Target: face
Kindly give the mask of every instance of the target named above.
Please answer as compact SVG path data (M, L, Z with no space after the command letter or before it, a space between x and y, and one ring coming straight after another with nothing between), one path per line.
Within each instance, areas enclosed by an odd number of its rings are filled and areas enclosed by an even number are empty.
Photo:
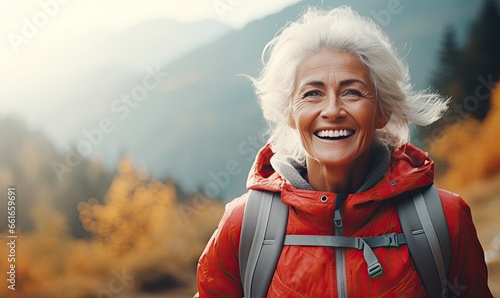
M374 138L376 128L383 128L387 122L378 109L375 87L369 75L369 71L363 63L355 56L346 52L326 50L307 56L299 66L297 72L293 97L293 110L290 125L299 132L302 144L307 154L307 163L314 161L330 166L345 165L367 156L369 148Z

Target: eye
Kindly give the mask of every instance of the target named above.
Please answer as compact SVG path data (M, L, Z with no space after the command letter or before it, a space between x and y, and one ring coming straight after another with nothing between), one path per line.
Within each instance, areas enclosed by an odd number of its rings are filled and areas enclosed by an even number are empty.
M319 90L312 90L305 92L302 96L302 98L313 97L319 97L323 95Z
M362 93L358 90L354 89L347 89L342 95L342 96L351 97L362 97Z

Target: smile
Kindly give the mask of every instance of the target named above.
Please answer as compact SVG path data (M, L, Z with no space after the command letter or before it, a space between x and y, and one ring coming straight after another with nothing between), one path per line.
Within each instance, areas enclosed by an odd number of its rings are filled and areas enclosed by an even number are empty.
M332 139L339 140L347 138L351 136L355 133L353 130L349 130L343 129L345 130L322 130L314 133L316 136L322 139Z

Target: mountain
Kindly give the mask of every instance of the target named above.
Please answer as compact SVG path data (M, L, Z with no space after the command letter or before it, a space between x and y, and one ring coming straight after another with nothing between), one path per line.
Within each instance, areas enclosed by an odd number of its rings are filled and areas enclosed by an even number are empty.
M233 29L219 22L206 20L187 24L167 19L161 19L141 23L132 27L117 31L90 32L87 36L73 37L72 41L56 40L52 48L48 40L42 38L37 42L45 46L44 51L40 50L29 64L25 67L18 66L15 73L5 75L0 84L5 87L0 90L0 97L5 99L0 102L0 115L14 115L27 121L30 127L37 127L54 141L59 148L65 149L72 136L86 126L88 122L102 117L109 112L109 103L123 93L130 92L129 86L135 84L135 78L142 75L146 68L167 64L196 49L208 45ZM28 54L20 53L19 61L31 59Z
M182 56L196 48L203 47L231 31L231 28L219 22L206 20L193 23L182 23L168 19L160 19L158 20L148 21L122 31L117 32L109 37L103 44L95 49L99 52L103 52L107 53L107 62L124 63L140 67L147 65L153 65L161 62L166 63Z
M142 161L149 169L153 177L163 180L172 179L181 185L180 193L186 193L185 197L197 188L208 196L229 199L244 192L246 178L257 151L264 143L262 136L265 126L250 80L238 74L257 76L262 66L260 59L262 49L281 27L298 16L309 5L321 5L320 0L302 2L249 24L240 30L231 30L215 22L183 24L162 20L149 22L110 35L100 43L89 43L83 50L67 53L57 61L49 61L66 65L43 69L43 74L31 74L36 79L19 84L19 90L11 86L2 104L16 103L29 121L30 130L18 121L0 118L0 181L4 188L14 184L19 188L20 218L28 228L30 205L46 201L51 202L67 214L78 235L84 235L76 213L76 204L92 197L101 199L110 182L120 156L125 153L131 154L134 161ZM408 63L416 88L425 88L433 70L442 34L447 25L455 26L459 44L464 42L468 26L478 13L481 3L448 0L438 2L424 1L402 2L395 8L381 2L353 2L352 6L362 15L371 17L383 27ZM86 158L59 181L52 165L54 161L67 166L69 156L78 149L83 150ZM146 82L155 85L142 96L140 87ZM129 101L134 96L142 97L140 101Z
M257 76L261 67L260 54L265 45L284 24L297 18L307 6L332 6L322 1L303 1L280 12L250 23L241 30L230 32L212 44L194 51L161 68L169 74L162 86L170 86L166 89L161 87L148 93L147 100L142 101L123 121L111 113L117 128L96 150L109 158L110 164L118 158L118 153L124 151L129 152L138 159L144 160L154 175L172 175L187 188L199 188L208 195L231 198L244 192L245 179L258 147L264 143L259 139L265 126L250 82L239 74ZM362 15L373 18L386 31L409 65L415 88L426 88L437 54L441 35L445 26L456 23L461 37L482 3L471 3L465 0L457 1L448 0L437 2L427 1L411 2L401 1L398 6L372 2L353 2L351 6ZM236 169L231 172L227 167Z

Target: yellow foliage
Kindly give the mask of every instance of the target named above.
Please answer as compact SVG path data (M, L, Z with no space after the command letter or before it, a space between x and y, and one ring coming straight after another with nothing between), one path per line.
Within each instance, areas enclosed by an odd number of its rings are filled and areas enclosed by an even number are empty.
M18 240L16 264L16 291L8 290L5 278L0 283L0 297L100 297L117 296L124 291L133 291L145 281L163 276L169 276L181 280L187 275L192 276L198 258L223 213L223 205L198 194L188 203L179 203L176 197L175 184L155 181L145 181L149 176L143 171L137 170L130 159L126 158L119 163L117 175L112 182L105 196L103 205L95 198L79 203L77 208L83 225L94 236L90 239L76 239L71 236L64 216L48 205L35 206L32 211L36 231L19 235ZM4 244L0 249L1 256L8 256L8 247ZM7 268L6 258L0 258L1 268ZM129 279L121 279L116 276L125 276ZM0 235L5 240L7 235Z
M448 167L446 172L437 182L441 187L455 191L461 190L472 182L489 177L500 171L500 147L496 138L498 131L500 131L500 84L497 84L492 93L491 98L491 108L486 118L482 123L473 119L467 119L460 123L455 124L445 128L442 136L431 145L431 154L438 159L445 161Z

